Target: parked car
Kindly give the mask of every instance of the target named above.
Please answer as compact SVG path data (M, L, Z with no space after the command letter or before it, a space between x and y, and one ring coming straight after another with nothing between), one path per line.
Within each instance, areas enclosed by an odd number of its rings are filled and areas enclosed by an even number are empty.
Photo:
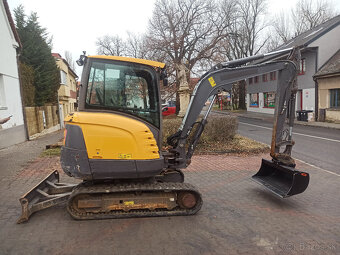
M176 113L176 107L172 107L166 106L167 107L163 107L162 110L162 115L165 116L171 115Z

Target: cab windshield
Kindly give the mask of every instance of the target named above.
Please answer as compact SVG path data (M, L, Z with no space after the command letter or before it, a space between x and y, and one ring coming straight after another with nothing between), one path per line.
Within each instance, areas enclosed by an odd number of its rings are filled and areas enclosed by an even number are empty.
M88 83L85 108L90 109L97 109L118 111L133 115L143 119L159 128L160 124L160 117L158 101L158 95L156 79L151 71L146 68L132 64L128 65L124 63L114 64L97 61L92 62Z

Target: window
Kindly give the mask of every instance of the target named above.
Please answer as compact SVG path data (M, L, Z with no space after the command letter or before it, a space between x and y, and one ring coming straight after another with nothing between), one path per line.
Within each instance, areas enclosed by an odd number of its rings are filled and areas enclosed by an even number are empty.
M270 72L270 79L271 81L276 80L276 72Z
M299 69L300 67L299 74L300 75L306 74L305 73L306 68L305 63L305 59L301 59L300 61L300 65Z
M158 95L156 83L156 78L148 69L139 67L128 66L123 63L115 64L110 64L98 61L93 61L91 67L87 89L87 94L85 107L91 109L119 111L139 117L149 122L157 127L160 125L160 115L158 101Z
M66 84L66 76L67 76L66 72L65 72L62 70L60 70L60 72L61 84L67 85Z
M256 76L254 78L254 83L258 83L259 82L259 78L260 77Z
M268 92L264 93L264 107L267 108L275 108L275 92Z
M258 93L254 94L250 94L250 107L259 107L259 97Z
M253 78L249 78L249 84L252 84L253 82Z
M262 76L262 80L263 82L267 82L268 81L267 74L263 74Z
M340 108L340 89L330 89L330 107L333 108Z

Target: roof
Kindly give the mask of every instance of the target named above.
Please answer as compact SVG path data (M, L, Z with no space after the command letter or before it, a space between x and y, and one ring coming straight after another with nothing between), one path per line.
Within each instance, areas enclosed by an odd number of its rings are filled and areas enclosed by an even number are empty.
M20 49L22 48L22 45L18 34L16 29L15 24L11 15L11 14L7 0L3 0L3 5L4 3L5 10L7 17L9 23L15 39L18 44Z
M331 30L339 25L340 25L340 15L338 15L319 25L299 35L276 48L271 52L287 49L295 46L299 47L302 50L306 49L310 44ZM288 54L277 56L275 55L266 57L262 59L254 61L253 64L261 63L274 59L278 58L279 59L285 58Z
M53 57L60 59L62 58L60 54L58 53L51 53Z
M295 37L283 44L274 50L279 50L292 47L295 46L299 46L306 47L314 41L316 40L337 26L340 25L340 15L338 15L315 27Z
M326 62L314 76L316 78L321 78L322 76L326 76L335 74L339 74L340 76L340 49Z
M147 65L155 67L164 68L165 66L165 64L164 63L148 60L135 58L116 56L99 55L95 55L93 56L87 56L90 58L95 58L104 59L121 61L128 62L136 63L141 64Z

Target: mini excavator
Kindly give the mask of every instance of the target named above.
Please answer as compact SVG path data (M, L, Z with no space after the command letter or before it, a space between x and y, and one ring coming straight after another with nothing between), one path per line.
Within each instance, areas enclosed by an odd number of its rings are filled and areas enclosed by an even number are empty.
M147 60L114 56L86 56L85 52L76 63L83 66L77 112L71 113L65 118L64 145L61 150L61 166L66 175L83 180L78 184L59 183L59 172L54 171L21 198L22 214L17 223L26 222L32 213L62 203L67 203L67 210L72 217L79 220L155 216L193 215L199 211L202 205L201 193L192 185L184 182L183 169L189 165L196 146L207 122L208 115L212 108L212 102L202 118L198 120L207 99L211 97L213 103L217 94L224 90L228 91L238 81L270 72L278 72L276 91L274 121L271 148L271 160L262 159L260 170L251 178L282 198L305 192L309 182L309 174L295 169L295 163L291 155L293 145L292 130L294 120L297 68L296 63L300 56L297 47L276 52L263 54L218 64L202 76L193 91L189 105L178 132L167 138L170 149L162 152L162 120L159 85L161 80L166 86L167 76L164 63ZM258 64L250 64L256 60L289 54L287 60L273 60Z

